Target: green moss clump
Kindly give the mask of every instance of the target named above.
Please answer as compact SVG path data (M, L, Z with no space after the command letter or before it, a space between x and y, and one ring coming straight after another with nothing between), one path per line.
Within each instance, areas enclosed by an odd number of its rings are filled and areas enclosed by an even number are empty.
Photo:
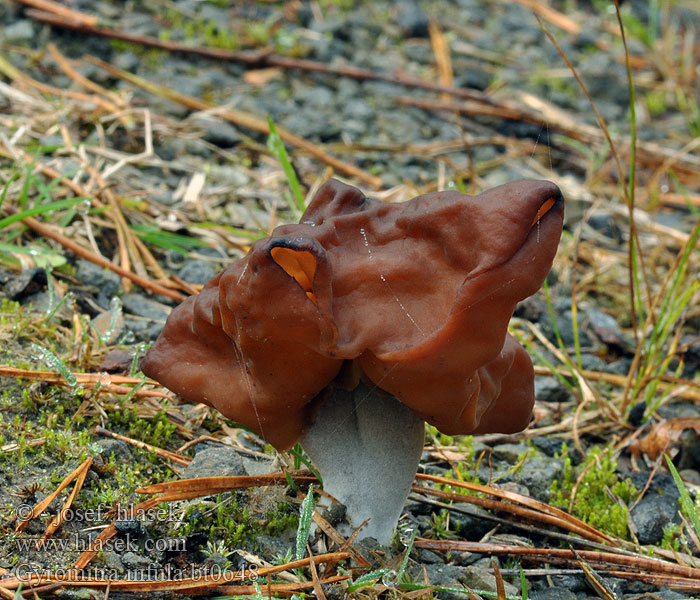
M216 510L211 510L211 503L202 503L189 506L176 535L190 535L196 531L204 532L210 540L218 540L227 547L242 547L262 535L277 537L286 531L296 529L298 525L298 509L290 502L282 501L263 513L254 514L249 505L248 498L244 491L231 494L218 494Z
M603 451L598 447L594 447L583 464L577 469L573 468L566 444L564 444L562 453L564 460L564 475L560 481L554 480L551 489L552 504L568 508L577 478L583 473L579 482L571 512L576 517L608 534L626 539L630 538L628 523L628 505L637 497L638 492L630 480L620 480L616 472L617 463L609 449Z
M177 428L168 418L165 411L158 412L152 419L148 420L139 417L134 409L129 410L119 410L109 411L110 422L114 425L128 430L128 436L143 441L151 445L162 448L166 445Z

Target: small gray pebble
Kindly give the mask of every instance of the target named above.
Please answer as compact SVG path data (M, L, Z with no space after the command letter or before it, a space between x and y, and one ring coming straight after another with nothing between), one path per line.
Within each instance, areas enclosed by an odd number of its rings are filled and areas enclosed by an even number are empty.
M573 400L573 396L566 386L554 376L539 376L535 378L535 397L540 401L544 402L557 403L568 402Z
M9 25L5 26L0 34L0 37L4 42L14 44L20 44L29 42L34 39L36 34L34 25L31 21L23 19Z
M187 479L202 477L223 476L235 476L248 475L240 456L236 450L224 445L217 445L208 447L196 453L192 461L183 471L182 478Z

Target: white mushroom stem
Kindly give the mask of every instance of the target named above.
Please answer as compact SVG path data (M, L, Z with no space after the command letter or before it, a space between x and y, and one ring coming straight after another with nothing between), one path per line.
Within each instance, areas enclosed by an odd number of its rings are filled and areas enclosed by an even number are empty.
M348 391L332 386L327 389L312 426L302 439L301 445L319 471L326 491L346 506L348 519L352 527L356 528L369 518L359 537L372 537L384 545L389 544L415 476L424 444L424 422L396 398L361 382L354 390Z

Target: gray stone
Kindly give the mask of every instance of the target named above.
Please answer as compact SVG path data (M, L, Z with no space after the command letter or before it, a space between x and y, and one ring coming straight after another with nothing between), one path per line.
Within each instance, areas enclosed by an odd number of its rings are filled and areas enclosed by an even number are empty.
M562 460L548 457L530 457L524 463L520 469L513 475L513 479L527 487L532 497L545 502L549 501L551 485L555 479L559 479L563 472Z
M145 341L143 342L153 341L157 338L161 331L164 324L164 321L156 323L149 322L142 319L132 319L125 317L124 322L128 331L131 332L137 341Z
M657 471L652 480L651 484L648 488L647 495L657 494L667 496L674 499L674 501L678 501L679 497L678 489L673 478L669 472L665 472ZM630 479L631 481L638 490L642 490L647 486L650 475L649 471L637 471L626 473L625 477Z
M695 367L700 367L700 338L698 338L697 334L683 334L680 339L680 346L682 349L682 354L686 363Z
M534 591L528 596L534 600L577 600L577 595L565 587L550 587L539 591Z
M119 6L114 6L111 2L107 1L100 1L92 3L92 7L95 11L95 12L103 17L110 19L117 19L120 15L121 11Z
M677 499L671 496L647 492L644 498L631 512L631 519L637 530L637 537L642 544L655 544L660 542L663 537L664 530L668 525L681 523L678 513L679 508Z
M261 556L285 556L290 547L290 543L292 543L292 539L290 535L286 537L290 539L285 539L285 536L274 536L264 535L258 535L253 542L253 550ZM289 530L287 534L293 534L294 530Z
M430 64L434 61L434 55L428 42L424 42L421 40L414 40L416 41L406 43L404 47L404 52L407 58L412 61L421 63Z
M551 376L537 376L535 379L535 396L538 401L559 403L572 401L574 398L568 388L555 377Z
M504 444L499 444L493 447L493 456L499 460L505 461L511 464L516 464L522 457L530 451L530 447L526 444L508 443Z
M567 574L565 575L553 575L552 578L553 587L567 590L571 592L583 592L589 589L585 575L579 575ZM540 590L541 592L546 590Z
M606 237L611 239L617 244L621 244L623 240L623 236L621 228L617 225L616 218L612 213L605 211L601 211L593 214L588 218L587 223L594 229Z
M242 142L243 138L236 127L227 121L220 119L198 117L193 119L193 123L203 128L204 132L204 139L209 142L223 148L230 148Z
M679 471L679 473L684 481L696 486L700 485L700 472L694 469L687 468Z
M140 536L144 532L141 522L136 518L126 518L117 520L114 524L115 529L119 532L127 536L130 541Z
M121 561L124 566L128 569L144 569L149 567L152 563L152 561L146 557L138 554L132 551L128 551L121 555Z
M164 323L171 310L169 307L154 300L149 299L137 293L129 293L122 296L123 306L127 312L149 319Z
M14 44L23 44L31 41L35 38L36 34L34 25L31 21L23 19L6 26L1 30L0 37L4 42Z
M58 307L61 302L61 298L54 293L52 297L48 292L40 292L26 297L22 302L23 305L27 305L31 307L32 312L47 314L55 310L54 317L61 321L68 321L72 319L73 311L66 301Z
M132 458L131 447L125 441L109 438L102 438L95 441L95 445L97 446L98 452L104 459L108 460L113 457L116 463L120 463L129 462Z
M493 77L494 76L480 69L471 67L468 67L460 71L459 75L454 78L454 86L459 87L472 89L485 90L489 85Z
M64 588L56 591L58 597L62 600L94 600L94 590L87 588L82 588L74 589L68 588Z
M140 58L130 51L122 52L116 54L113 61L116 67L129 72L135 72L138 68L141 62Z
M556 454L561 454L563 447L563 440L541 436L530 438L531 443L545 454L549 456L553 456Z
M528 488L524 484L513 481L505 481L497 486L504 491L520 495L523 496L528 496L530 492Z
M122 315L119 313L115 315L113 312L103 312L95 316L91 321L91 325L98 333L101 339L102 343L109 345L116 344L126 330L125 321Z
M214 165L208 170L207 179L211 184L228 185L237 187L241 187L250 183L250 177L246 171L239 167L227 165Z
M465 567L460 581L470 588L476 591L480 591L497 592L496 578L490 569L483 568L476 565ZM519 594L520 589L513 585L504 581L504 587L507 595L515 596Z
M204 89L208 86L208 82L206 78L203 74L199 74L191 75L183 73L177 73L163 79L168 81L173 90L181 94L200 98Z
M106 550L101 555L101 561L105 568L111 570L115 571L120 574L125 574L126 568L120 557L116 552Z
M586 311L588 318L590 327L598 338L606 345L622 348L628 345L616 320L613 316L593 308Z
M459 567L442 563L430 563L424 565L426 574L430 585L446 585L461 588L460 581L464 572L464 567ZM448 597L442 591L440 597Z
M464 503L457 503L450 508L456 508L461 510L451 510L450 520L456 532L463 538L469 540L479 540L489 531L494 527L494 521L488 518L490 513L484 509L480 507Z
M375 110L363 99L350 99L343 107L344 114L353 118L363 120L369 119L375 116Z
M212 278L216 273L218 269L213 263L207 261L194 259L188 259L183 265L177 274L180 278L189 283L196 284L204 284Z
M47 272L42 268L23 269L19 274L12 274L4 286L4 290L8 297L13 300L19 300L35 294L45 289L47 285Z
M693 469L700 465L700 437L694 429L689 428L683 431L680 437L680 442L681 446L677 464L678 468L683 470L688 469Z
M403 31L407 37L427 37L428 33L429 17L417 2L410 0L398 2L397 24Z
M596 100L596 104L600 106L598 100L606 100L621 106L626 106L629 102L629 91L627 85L627 79L624 67L616 62L608 53L595 52L584 57L578 66L578 71L585 83L591 96Z
M335 138L340 134L340 128L336 125L330 122L329 117L320 110L316 109L311 111L305 110L300 110L287 116L282 120L282 124L296 134L306 138L314 137L324 140Z
M335 97L332 91L328 87L310 86L303 84L296 84L294 92L295 100L302 105L327 110L332 107L335 101Z
M100 292L104 294L108 299L116 295L119 289L121 281L119 275L109 270L99 266L87 260L79 259L77 262L77 267L76 278L86 285L96 288Z
M173 206L179 203L179 201L173 195L172 191L164 191L155 193L151 196L151 200L166 206ZM164 160L168 160L168 159L159 152Z
M417 548L412 551L412 556L416 555L415 556L420 564L440 565L444 565L444 558L440 555L430 550L419 548Z
M182 479L189 479L202 477L225 476L239 476L248 474L244 466L240 456L236 450L225 445L210 446L197 452L191 463L183 470Z
M564 309L555 311L557 326L560 334L564 343L568 347L574 347L573 320L572 312L569 307ZM584 329L583 317L579 311L578 316L578 328L579 342L582 347L591 347L592 341ZM551 323L542 320L541 324L549 339L556 343L557 341ZM570 305L570 300L566 299L565 302L567 307Z
M631 366L632 362L631 358L621 358L605 365L604 372L622 375L627 375Z
M604 371L606 367L605 361L597 355L589 353L581 353L581 365L584 370L597 371Z
M655 596L664 600L688 600L688 595L668 589L655 591L654 596Z

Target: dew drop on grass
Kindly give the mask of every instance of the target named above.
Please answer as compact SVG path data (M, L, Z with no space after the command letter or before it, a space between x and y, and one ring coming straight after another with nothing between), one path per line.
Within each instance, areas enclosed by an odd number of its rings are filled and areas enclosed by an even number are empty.
M383 575L381 580L383 585L390 587L395 587L398 582L398 573L392 569L387 572Z
M127 330L124 334L120 341L121 344L132 344L134 343L136 339L135 335L131 330Z
M122 304L120 299L115 296L110 300L110 320L108 328L104 333L99 336L102 343L107 343L111 338L122 314Z
M73 391L83 391L82 387L78 386L77 379L70 371L66 365L54 354L49 350L35 343L31 343L32 354L32 358L47 364L49 368L60 373Z
M401 530L400 535L400 542L404 547L408 547L411 543L413 538L414 532L414 528L406 528Z
M86 199L76 205L76 210L79 214L84 216L88 215L89 211L92 207L91 199Z

